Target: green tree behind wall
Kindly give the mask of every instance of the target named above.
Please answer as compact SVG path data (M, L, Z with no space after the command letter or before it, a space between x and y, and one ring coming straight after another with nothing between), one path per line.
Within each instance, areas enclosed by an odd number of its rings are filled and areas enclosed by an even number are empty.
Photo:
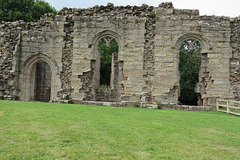
M193 47L189 47L189 44L194 42L191 40L183 43L180 50L180 60L179 64L180 78L180 95L179 100L181 104L190 105L197 105L198 97L196 96L195 89L196 85L198 82L199 73L201 62L201 55L200 50L201 50L200 46L196 41L195 44L190 44Z
M51 6L50 5L50 4L44 1L40 0L0 0L0 22L5 21L10 21L23 20L27 22L39 20L42 15L46 13L55 13L57 12L56 9Z

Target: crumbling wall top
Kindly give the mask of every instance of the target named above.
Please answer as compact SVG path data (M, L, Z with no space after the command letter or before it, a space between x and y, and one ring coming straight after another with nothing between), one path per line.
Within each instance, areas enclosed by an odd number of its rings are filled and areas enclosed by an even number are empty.
M131 16L148 17L150 14L151 16L154 9L154 7L153 6L149 6L145 4L144 4L141 6L129 6L131 5L123 6L115 6L111 3L107 3L109 4L106 6L101 5L101 6L96 5L96 6L89 8L85 9L69 8L64 8L58 12L58 15L65 15L84 16L115 16L126 17Z
M158 5L160 6L158 7L162 8L171 9L169 8L174 8L172 2L164 2Z
M123 6L114 6L114 4L110 3L109 2L106 6L100 5L102 6L97 5L93 7L90 7L86 9L68 8L64 8L58 12L58 15L66 15L85 16L119 16L123 17L130 16L134 16L145 17L152 16L154 12L154 6L148 6L147 4L143 4L140 6L129 6L131 5ZM174 8L172 2L164 2L166 3L162 3L158 6L159 8L172 9Z

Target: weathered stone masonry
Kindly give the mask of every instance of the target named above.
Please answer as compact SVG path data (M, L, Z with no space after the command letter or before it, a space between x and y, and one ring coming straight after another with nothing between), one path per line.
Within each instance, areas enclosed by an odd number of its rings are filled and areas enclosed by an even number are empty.
M36 90L35 86L36 66L39 62L45 62L50 66L51 74L51 101L71 100L75 102L90 101L139 102L144 99L149 103L157 102L163 104L178 104L178 98L180 93L178 64L179 60L179 51L181 44L184 40L193 39L201 43L202 61L196 92L199 98L199 105L214 105L217 98L223 98L240 100L240 58L239 54L240 42L240 18L235 18L211 16L199 16L199 10L188 10L174 9L172 3L163 3L156 7L144 5L140 6L114 6L110 3L106 6L97 6L86 9L79 9L63 8L57 15L51 14L46 14L36 23L27 23L22 21L12 22L2 22L0 26L0 99L18 99L28 101L36 100ZM119 49L118 53L114 53L112 64L112 76L110 88L105 91L100 85L100 75L99 70L100 62L98 46L99 40L106 37L113 38L118 43Z

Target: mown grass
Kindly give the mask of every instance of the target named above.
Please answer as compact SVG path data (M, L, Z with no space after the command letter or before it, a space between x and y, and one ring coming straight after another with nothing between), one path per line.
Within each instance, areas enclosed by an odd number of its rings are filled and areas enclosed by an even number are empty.
M169 110L153 110L136 108L109 107L42 103L10 101L0 101L0 159L99 159L209 159L240 159L240 117L218 112L193 112Z

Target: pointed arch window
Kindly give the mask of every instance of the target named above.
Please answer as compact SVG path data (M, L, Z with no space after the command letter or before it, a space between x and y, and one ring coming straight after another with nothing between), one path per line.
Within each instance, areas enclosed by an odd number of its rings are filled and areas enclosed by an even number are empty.
M110 85L111 83L111 78L113 75L114 65L115 65L114 61L118 60L118 54L117 56L118 50L118 44L114 37L108 36L104 36L106 37L102 37L99 42L98 47L100 55L100 85Z

